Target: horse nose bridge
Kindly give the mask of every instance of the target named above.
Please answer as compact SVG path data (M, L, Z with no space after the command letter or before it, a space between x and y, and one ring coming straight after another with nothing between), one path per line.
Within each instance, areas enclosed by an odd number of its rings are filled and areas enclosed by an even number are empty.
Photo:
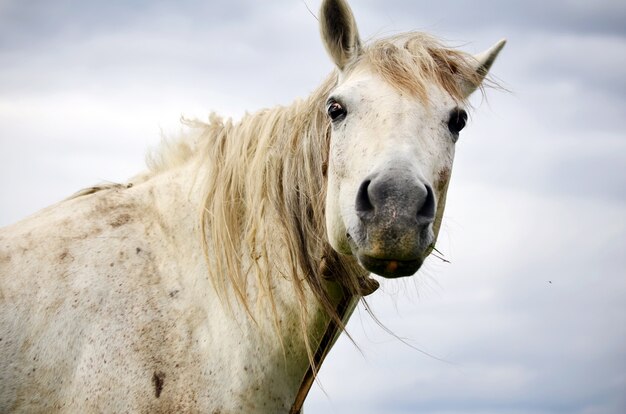
M386 168L376 173L371 174L361 183L357 192L355 206L357 214L363 222L372 221L395 222L400 221L407 225L416 225L427 224L434 220L435 212L435 199L431 186L415 172L410 168L403 168L401 164Z

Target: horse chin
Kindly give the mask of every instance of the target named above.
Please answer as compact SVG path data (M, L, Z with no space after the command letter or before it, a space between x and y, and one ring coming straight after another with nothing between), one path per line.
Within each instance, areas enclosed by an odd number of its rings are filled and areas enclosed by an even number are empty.
M418 258L410 260L382 259L377 258L364 254L356 254L360 264L368 271L387 278L396 278L410 276L416 273L423 263L423 258Z
M407 237L389 238L382 234L382 237L368 238L366 229L362 227L353 228L347 235L347 242L350 246L351 254L357 258L360 265L368 271L387 278L396 278L410 276L416 273L420 268L429 252L429 246L433 243L434 237L431 226L426 226Z

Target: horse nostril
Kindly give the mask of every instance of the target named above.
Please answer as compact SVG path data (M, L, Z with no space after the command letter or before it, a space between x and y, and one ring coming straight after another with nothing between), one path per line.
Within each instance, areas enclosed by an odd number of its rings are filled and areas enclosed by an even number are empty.
M423 203L418 209L417 216L418 222L425 222L427 223L435 219L435 200L433 192L431 187L426 184L425 186L426 190L426 194L424 198Z
M363 181L358 190L356 198L356 203L355 207L358 215L361 216L364 214L369 213L374 211L374 207L371 203L368 190L371 180Z

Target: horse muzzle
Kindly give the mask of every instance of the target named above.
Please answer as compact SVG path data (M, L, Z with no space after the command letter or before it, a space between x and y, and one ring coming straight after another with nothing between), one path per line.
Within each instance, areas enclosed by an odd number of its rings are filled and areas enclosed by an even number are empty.
M388 278L392 278L412 275L420 268L434 239L432 227L436 213L436 200L431 186L415 174L411 174L409 169L399 165L371 175L361 183L356 196L355 205L356 214L359 220L358 225L350 229L348 235L353 253L366 270Z

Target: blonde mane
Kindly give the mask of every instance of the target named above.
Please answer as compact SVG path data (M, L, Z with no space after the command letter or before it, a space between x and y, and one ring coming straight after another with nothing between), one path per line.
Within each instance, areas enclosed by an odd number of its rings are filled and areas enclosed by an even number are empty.
M186 122L199 129L200 133L163 147L149 162L151 174L180 165L195 157L210 165L211 174L206 181L201 217L205 251L209 265L210 277L219 294L230 290L253 318L255 314L249 293L249 284L256 283L256 306L269 304L277 328L280 323L272 290L272 280L280 276L291 282L301 307L300 322L305 333L307 317L306 296L309 289L330 317L342 327L341 321L327 291L324 280L338 281L347 295L361 295L360 281L365 272L352 257L340 256L329 246L325 225L326 173L330 141L330 123L326 114L325 101L338 80L336 73L327 78L307 99L297 101L289 106L264 110L245 117L236 124L211 114L209 123ZM420 33L409 33L377 41L364 48L360 57L347 70L366 65L392 85L415 96L428 103L428 85L435 84L447 91L453 98L462 101L464 96L460 86L463 81L479 86L483 77L476 73L476 62L471 55L444 47L430 36Z

